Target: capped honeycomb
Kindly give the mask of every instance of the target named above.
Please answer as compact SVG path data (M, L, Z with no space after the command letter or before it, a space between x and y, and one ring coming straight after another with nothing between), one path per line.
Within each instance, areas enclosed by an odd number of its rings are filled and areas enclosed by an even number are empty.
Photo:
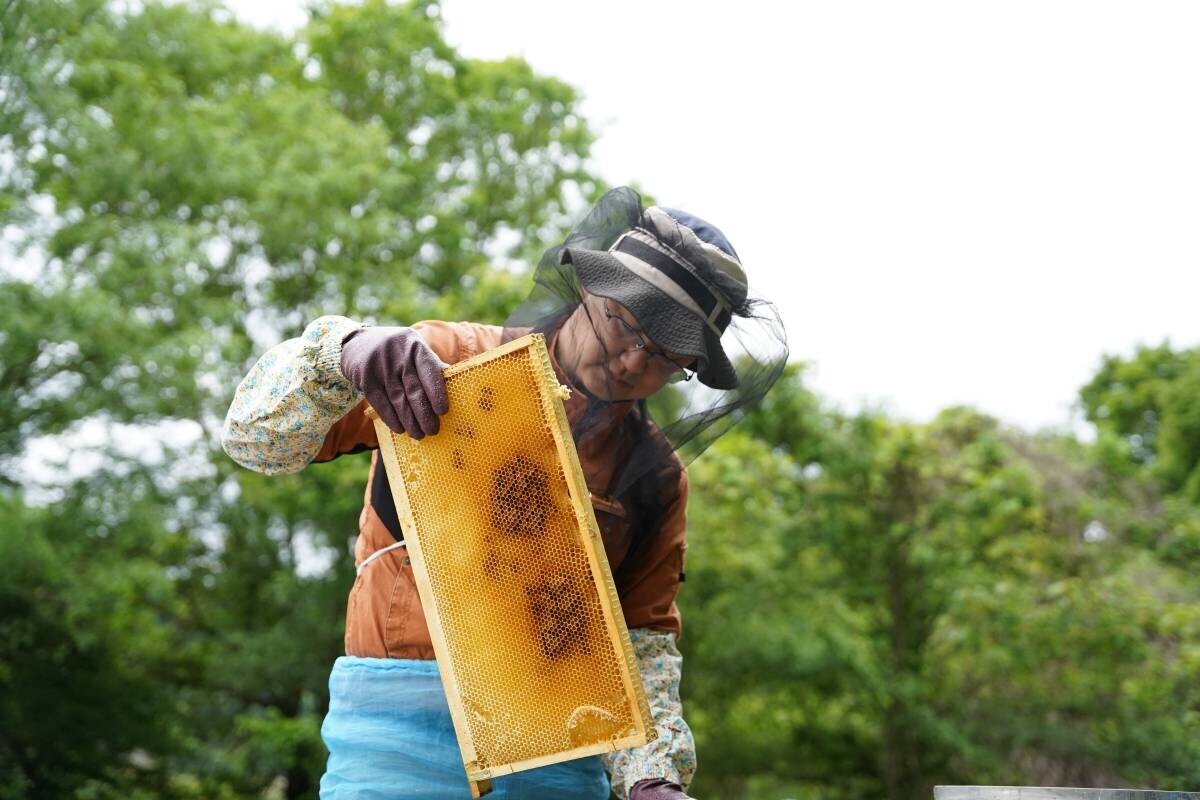
M449 407L438 434L418 440L391 432L379 419L374 420L469 779L473 781L623 747L638 746L654 738L649 711L561 399L542 335L535 333L445 370Z

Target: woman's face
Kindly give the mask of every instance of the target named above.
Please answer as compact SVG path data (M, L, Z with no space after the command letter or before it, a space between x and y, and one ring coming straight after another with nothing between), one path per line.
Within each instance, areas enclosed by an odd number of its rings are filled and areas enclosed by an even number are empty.
M694 366L695 358L664 351L648 338L629 310L613 300L590 294L584 291L582 304L576 310L562 331L569 336L558 343L567 351L556 353L560 364L592 395L610 401L629 401L647 398L659 390L683 370Z

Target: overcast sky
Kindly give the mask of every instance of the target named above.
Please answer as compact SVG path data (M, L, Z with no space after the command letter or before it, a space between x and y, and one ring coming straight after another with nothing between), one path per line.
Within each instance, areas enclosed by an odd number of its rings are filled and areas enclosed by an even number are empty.
M794 358L811 363L814 387L846 409L868 402L910 419L926 420L950 404L970 404L1023 427L1067 426L1074 397L1106 352L1130 353L1138 343L1200 346L1200 4L1081 2L827 2L819 3L512 0L445 0L447 38L467 57L523 56L538 70L577 86L586 97L584 113L600 132L593 165L609 182L637 181L666 205L687 209L721 227L740 252L754 287L777 302L787 323ZM301 0L235 0L229 5L244 20L289 31L305 21Z

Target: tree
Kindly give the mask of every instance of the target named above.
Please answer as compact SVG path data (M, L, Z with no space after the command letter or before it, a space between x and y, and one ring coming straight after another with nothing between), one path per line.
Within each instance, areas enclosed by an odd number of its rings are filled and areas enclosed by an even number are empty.
M1173 350L1167 343L1157 347L1139 347L1131 358L1108 355L1093 380L1080 391L1080 398L1087 417L1103 435L1116 438L1127 450L1130 459L1136 464L1145 466L1171 490L1181 492L1193 502L1200 502L1200 425L1200 405L1195 401L1200 395L1200 350Z
M435 3L323 5L293 38L248 28L215 3L111 5L99 0L9 0L0 13L0 226L20 237L0 279L0 468L12 512L1 525L6 552L28 547L20 580L5 584L5 624L15 621L0 659L13 681L78 682L104 697L65 695L56 698L63 718L108 720L88 730L89 745L66 754L57 729L35 724L44 695L6 692L0 774L22 776L30 796L229 797L259 795L270 786L289 797L313 796L324 758L318 732L329 665L338 654L365 463L352 457L296 477L267 480L234 467L219 449L216 433L232 392L254 357L322 313L401 323L428 316L500 321L524 289L520 272L495 263L524 263L558 233L569 203L600 193L585 164L592 136L577 113L575 90L512 59L494 63L463 58L444 42ZM29 446L70 456L31 477ZM107 611L83 614L80 597Z
M1147 476L1110 473L1092 450L1067 437L1024 435L970 409L949 409L929 424L898 423L868 411L849 416L825 408L791 367L766 403L692 467L695 503L683 596L686 706L700 743L699 796L748 797L783 795L824 800L868 796L907 800L930 797L933 783L1053 784L1182 787L1196 784L1197 695L1191 679L1200 618L1186 542L1195 541L1195 516L1166 507Z

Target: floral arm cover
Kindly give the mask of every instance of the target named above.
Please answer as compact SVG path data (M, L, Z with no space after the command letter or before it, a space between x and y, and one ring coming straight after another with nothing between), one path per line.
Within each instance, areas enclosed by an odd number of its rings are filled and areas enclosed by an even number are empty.
M625 800L631 787L639 781L654 778L663 778L687 788L696 770L695 746L690 729L683 718L679 694L682 660L672 633L639 628L630 630L630 635L658 736L656 740L642 747L615 751L601 756L610 774L613 791L621 800Z
M360 323L341 316L323 316L310 323L300 337L282 342L269 350L258 360L238 387L226 417L221 438L224 449L234 461L249 469L269 475L299 472L318 454L328 430L361 400L361 395L341 373L341 341L351 332L361 327Z

